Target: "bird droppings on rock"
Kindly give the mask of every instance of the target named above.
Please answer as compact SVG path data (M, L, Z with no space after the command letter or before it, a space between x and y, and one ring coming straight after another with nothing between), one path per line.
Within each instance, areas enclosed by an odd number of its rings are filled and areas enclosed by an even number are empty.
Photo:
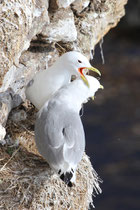
M20 110L13 112L12 117L13 122L17 123L21 121L26 120L27 115L25 111L23 110Z
M70 42L76 41L77 37L77 32L74 21L74 16L72 11L70 10L72 9L63 10L65 9L59 9L55 14L54 16L54 13L50 19L50 23L49 26L44 26L44 27L41 33L41 38L43 41L50 42L57 42L61 41L65 43Z
M4 127L0 124L0 144L3 144L1 145L5 144L4 138L6 134L6 131Z

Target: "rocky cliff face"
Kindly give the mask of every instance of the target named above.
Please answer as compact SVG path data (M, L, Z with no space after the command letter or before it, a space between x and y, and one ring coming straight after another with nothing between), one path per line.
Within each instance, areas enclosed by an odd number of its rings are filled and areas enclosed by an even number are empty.
M24 91L27 83L37 71L41 71L45 69L49 66L56 60L58 56L67 51L74 50L80 51L90 58L90 55L96 44L109 30L111 28L115 26L124 14L124 6L128 0L49 0L0 0L0 86L0 139L3 144L7 143L8 138L12 139L12 146L14 141L18 139L23 150L26 150L26 156L28 160L28 152L33 152L37 154L34 144L33 135L31 127L34 123L34 119L30 121L30 115L35 112L31 105L26 103L18 108L21 103L26 102ZM86 191L83 195L83 207L77 208L77 204L80 205L77 196L75 199L72 205L70 199L68 204L71 205L76 209L87 209L91 199L92 189L95 184L99 190L97 179L97 175L92 175L92 168L88 159L86 159L89 172L88 182L81 174L79 179L79 183L84 180L86 184ZM6 149L1 149L3 153L2 157L6 157L1 164L2 167L8 160L6 150L10 146L6 144ZM6 169L6 165L0 172L2 173L3 186L7 186L8 180L3 178ZM13 164L10 164L9 169L16 171L13 168L19 160L12 158ZM21 196L23 201L18 201L16 205L19 206L25 207L24 203L25 199ZM39 189L46 193L41 196L47 196L47 191L42 185ZM34 199L34 208L30 200L30 209L37 209ZM17 181L15 185L18 189L13 192L15 194L19 193L18 183ZM44 204L39 201L41 205L45 205L39 209L44 209L48 204ZM3 201L1 205L5 205L6 201L4 196ZM8 191L11 201L13 195ZM8 176L14 176L7 170ZM35 197L32 194L32 202ZM15 183L15 176L13 179L13 183ZM53 202L52 208L51 209L56 205ZM6 134L5 127L7 128L7 136ZM21 166L25 167L22 161ZM17 152L17 157L21 156ZM8 118L10 111L11 113L9 119ZM59 186L62 184L57 182ZM80 188L79 193L82 192ZM35 180L35 176L32 181ZM5 134L6 137L4 141Z

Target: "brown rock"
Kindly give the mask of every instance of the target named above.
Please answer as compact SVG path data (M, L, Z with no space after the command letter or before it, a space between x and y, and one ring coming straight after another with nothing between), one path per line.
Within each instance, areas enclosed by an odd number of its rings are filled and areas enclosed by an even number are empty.
M73 42L77 40L77 32L74 21L74 16L72 11L70 10L72 9L59 9L54 13L50 19L50 23L49 26L45 26L42 31L41 34L41 38L43 41L50 42L57 42L61 41L65 43L69 42Z
M72 4L72 8L78 13L82 12L85 8L89 6L90 0L75 0Z
M18 65L19 59L20 56L23 51L27 50L30 44L30 42L35 35L41 32L42 28L49 20L47 8L47 0L45 1L41 0L39 1L37 0L33 2L29 0L24 1L20 0L16 1L12 1L4 0L0 5L0 20L1 24L0 31L0 73L1 71L0 78L0 85L1 85L5 74L13 64L14 64Z
M51 10L56 10L62 8L66 8L75 0L52 0L48 3L50 4L49 7Z

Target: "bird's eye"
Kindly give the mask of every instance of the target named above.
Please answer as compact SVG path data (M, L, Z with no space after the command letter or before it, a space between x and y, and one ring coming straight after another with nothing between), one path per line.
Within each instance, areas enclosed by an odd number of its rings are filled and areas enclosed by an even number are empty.
M82 63L82 61L78 60L79 63Z

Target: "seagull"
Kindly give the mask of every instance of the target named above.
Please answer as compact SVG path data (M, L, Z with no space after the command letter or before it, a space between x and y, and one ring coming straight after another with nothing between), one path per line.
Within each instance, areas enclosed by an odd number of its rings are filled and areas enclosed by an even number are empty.
M85 74L87 70L91 70L101 75L99 71L96 68L92 67L87 58L79 52L73 51L71 51L64 54L60 57L58 59L52 66L45 70L40 72L36 73L32 80L29 82L26 88L25 93L27 99L32 102L33 105L39 110L52 95L60 88L71 81L71 75L75 75L80 78L81 77L84 82L88 85L88 81L84 75Z
M103 87L96 78L86 75L86 78L89 84L89 86L83 82L80 78L75 80L59 89L45 104L40 110L37 115L35 126L35 141L39 152L48 163L55 173L57 173L64 182L71 188L76 181L76 169L78 164L81 160L85 149L85 136L83 127L79 113L83 103L86 103L89 98L94 96L95 93L98 89Z

